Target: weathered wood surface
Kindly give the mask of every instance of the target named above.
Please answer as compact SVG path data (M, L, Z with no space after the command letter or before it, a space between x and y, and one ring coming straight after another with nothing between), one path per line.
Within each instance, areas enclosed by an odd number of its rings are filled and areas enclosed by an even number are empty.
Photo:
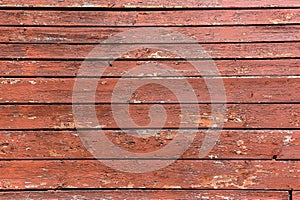
M186 78L182 79L175 78L161 79L146 78L148 79L130 78L115 79L109 78L79 78L75 79L65 78L60 79L56 78L0 78L0 103L72 103L72 99L72 95L76 93L77 98L73 100L74 103L86 103L90 101L90 96L95 95L95 99L91 99L97 103L125 103L129 102L152 103L217 103L221 101L221 98L215 99L210 95L216 93L217 89L208 91L206 80L211 85L218 89L218 83L223 82L226 95L226 99L223 99L223 103L228 102L254 103L257 102L300 102L300 78L224 78L214 79ZM80 89L80 93L78 92L73 93L73 89L75 81L84 89ZM88 87L92 83L98 83L96 93ZM132 94L130 92L135 85L141 86ZM185 92L187 87L192 87L193 91ZM131 94L128 98L121 98L125 94ZM171 88L171 85L179 85L175 88ZM112 95L117 95L116 99L112 99ZM183 84L187 86L178 87Z
M278 200L288 200L289 196L288 192L282 191L256 191L250 190L234 191L230 191L222 190L224 191L206 190L186 190L182 191L178 190L169 191L153 190L121 190L109 191L105 190L89 191L81 190L83 191L74 191L61 191L39 192L10 192L0 193L0 198L4 200L24 199L28 198L33 199L61 199L65 200L74 199L118 199L123 200L124 198L129 199L145 199L143 198L150 199L215 199L256 199L267 200L271 199Z
M161 29L181 33L200 43L248 42L296 41L300 41L300 26L290 25L285 26L250 26L214 27L184 27L180 28L176 27ZM82 28L64 27L0 27L0 35L1 43L61 43L88 44L86 43L96 44L116 35L129 30L133 28L104 28L100 27L94 28L89 28L80 27ZM155 38L155 42L164 42L164 37L162 34L161 39ZM178 39L173 42L183 43L188 41ZM146 42L151 42L151 40Z
M243 10L226 10L193 10L161 11L130 11L132 12L120 11L117 12L113 11L63 11L31 10L4 10L0 11L0 25L5 26L35 25L36 26L131 26L182 26L235 25L252 25L285 24L300 24L300 9L265 9Z
M300 69L300 2L296 0L281 1L277 0L248 0L180 1L160 0L142 1L138 0L90 1L28 0L23 2L17 1L0 0L0 100L0 199L96 199L105 198L122 199L126 198L173 199L300 199L300 134L299 130L300 122ZM179 127L183 128L186 136L196 134L194 141L176 162L165 168L143 174L126 173L110 168L102 163L107 158L99 157L101 162L95 159L91 151L84 146L75 128L84 128L83 132L94 136L101 127L109 140L125 150L138 153L153 152L169 144L175 137ZM90 60L84 63L88 70L83 73L78 73L83 61L98 44L116 35L112 43L136 43L136 36L129 34L121 39L119 34L138 27L151 27L161 31L166 30L177 31L190 37L201 44L192 44L179 38L173 41L169 33L153 39L137 40L144 45L124 44L101 45L102 56L94 55L88 58L109 59L121 50L130 50L118 57L124 60L108 61L104 74L97 74L98 62ZM110 104L113 91L123 75L120 93L124 94L130 90L130 86L150 80L178 85L184 80L193 86L199 104L191 104L188 97L181 106L172 92L161 86L149 84L138 89L129 99L129 113L136 125L128 123L119 124L118 119L125 122L128 117L123 115L128 105L122 100L114 101L122 104ZM87 87L91 81L98 81L95 110L98 120L92 118L93 106L87 97L95 94L88 91L77 100L77 115L72 111L72 92L77 74ZM213 119L218 119L225 123L216 144L206 157L199 156L199 151L207 133L205 129L212 125ZM220 73L212 75L213 62L199 72L175 52L165 52L158 47L175 47L180 50L194 51L189 58L196 59L196 64L203 65L208 57L200 52L199 45L211 56ZM202 75L212 81L223 80L227 98L226 113L221 112L222 103L210 100ZM156 119L161 120L162 113L155 109L149 112L150 108L158 102L167 112L165 124L156 123ZM154 165L165 161L150 158L136 161ZM130 167L128 158L121 160L110 158L124 167ZM155 69L161 69L161 64L173 67L174 71L161 70L156 74ZM145 65L153 66L141 71L131 72L134 68ZM212 115L211 106L221 106L217 112ZM81 121L77 116L86 112L85 120ZM181 113L181 107L188 109L187 113ZM117 113L112 113L112 106L116 109ZM156 115L151 122L151 113ZM174 146L180 148L180 142ZM163 130L155 131L162 126Z
M143 74L134 73L133 69L142 65L152 66L147 71L155 71L156 76L191 76L295 76L300 75L299 65L300 67L300 59L264 60L214 60L215 66L218 68L219 74L213 74L211 69L214 69L214 66L204 68L200 67L201 71L199 72L191 63L184 61L171 61L155 60L156 59L148 61L115 61L107 64L109 67L102 74L94 73L100 68L96 61L85 61L84 63L87 69L79 75L77 72L84 62L80 61L0 61L0 73L1 77L24 77L28 76L33 77L37 76L58 78L61 77L73 77L77 76L92 77L119 77L140 76ZM172 74L167 70L163 71L163 69L156 71L161 65L165 65L170 67L174 70ZM194 61L196 66L202 66L202 62L207 64L207 61ZM149 74L143 72L145 76L153 76L153 73Z
M205 158L210 159L279 159L300 159L300 132L291 130L280 131L266 130L247 130L225 131L225 130L220 133L217 144ZM84 146L79 136L80 133L73 131L0 131L0 159L93 159L94 157ZM146 130L114 131L107 130L103 131L108 139L117 145L130 152L145 153L154 151L163 147L176 137L179 131L173 130ZM181 156L181 159L199 159L199 151L205 136L207 134L205 131L187 130L181 130L184 134L188 135L196 133L194 141L189 147L187 151ZM92 135L94 131L84 131Z
M106 1L102 0L91 0L87 1L79 0L69 0L65 1L55 0L40 0L37 2L33 0L27 0L23 2L12 2L8 0L1 0L0 3L1 7L54 7L65 7L67 8L72 7L79 8L83 7L94 8L253 8L276 7L300 7L299 1L295 0L288 0L284 1L276 0L266 0L262 1L258 0L253 1L249 0L214 0L210 1L204 0L189 0L185 1L173 0L154 0L148 1L134 0L110 0Z
M274 189L281 190L300 189L299 175L300 165L300 161L247 161L225 160L221 161L199 160L179 160L163 169L152 172L143 173L143 176L148 178L141 178L141 174L137 173L126 173L115 170L104 165L97 160L45 161L30 161L0 161L1 168L0 169L1 175L0 188L17 190L24 189L35 189L90 188L161 188L169 189L171 188L178 189L190 188L199 189ZM163 161L159 161L148 160L149 166ZM127 165L129 161L118 161Z
M72 109L72 105L2 105L0 108L0 115L1 119L0 124L1 129L71 129L75 128L75 123L77 128L105 128L109 129L114 128L136 128L133 124L124 124L120 127L116 124L115 117L116 113L112 114L111 105L100 104L95 106L95 111L97 115L99 123L94 121L90 112L93 108L92 105L77 105L76 108L77 117L85 116L85 121L75 122L73 114ZM299 128L300 124L299 122L300 104L227 104L226 116L223 118L225 128L277 128L281 129L288 128ZM187 104L178 105L180 104L167 104L163 106L167 114L164 128L178 128L182 118L181 128L206 128L210 127L215 116L211 116L211 104L199 104L199 112L194 109L198 107ZM154 125L148 126L150 122L149 110L152 104L137 104L129 106L131 117L137 125L146 128L158 128ZM119 111L119 114L123 115L123 111L127 110L127 105L119 104L114 104L114 109ZM154 109L152 114L156 116L161 116L161 111ZM182 109L190 112L183 116ZM215 112L215 115L222 116L223 113Z
M0 44L0 57L3 59L83 59L111 59L115 58L126 59L183 59L181 58L190 59L230 59L241 58L245 59L266 58L299 58L300 52L300 43L294 42L285 42L281 43L269 43L223 44L181 44L179 49L178 44L152 44L142 46L133 44L110 44L98 46L96 45L79 45L57 44ZM184 54L185 49L189 49L188 54ZM94 53L90 54L89 53L94 50ZM178 55L181 51L183 55ZM168 52L163 49L168 49ZM184 56L189 54L189 57ZM130 48L132 51L127 50Z

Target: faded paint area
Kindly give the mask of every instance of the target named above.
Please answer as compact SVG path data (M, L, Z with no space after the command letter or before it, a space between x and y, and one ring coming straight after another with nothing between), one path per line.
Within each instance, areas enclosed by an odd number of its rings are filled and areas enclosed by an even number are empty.
M300 46L300 0L183 0L109 0L105 1L87 0L35 0L17 1L2 0L0 4L0 115L0 199L204 199L232 200L237 199L300 199L300 130ZM165 158L175 162L161 169L144 173L125 173L105 165L104 160L118 163L128 168L131 162L142 163L147 169L166 161L141 156L139 160L130 156L123 159L94 157L96 148L85 146L80 137L83 133L92 136L99 133L100 128L112 144L128 152L146 155L172 144L174 149L180 149L186 138L194 137L193 141L176 161L169 156ZM157 27L179 32L200 44L186 43L185 38L172 39L172 34L163 34L157 38L149 38L146 33L144 42L151 41L139 49L133 34L119 39L119 34L137 27ZM86 58L96 45L112 37L129 42L116 44L112 49L110 45L99 45L107 55L104 59L106 70L99 75L99 61L97 56ZM209 133L218 133L212 126L216 120L225 124L210 152L204 157L199 153ZM212 101L206 81L213 83L223 82L226 93L226 102ZM73 112L72 99L74 84L77 78L81 78L83 86L82 93L75 103L79 103L77 108L79 113L85 113L84 120L80 120ZM129 109L129 116L140 128L128 123L119 124L111 106L119 112ZM121 94L133 94L127 99L111 99L117 85L122 80ZM193 51L184 59L173 52L164 50L174 46L179 49ZM126 50L134 48L113 61L109 58L119 52L121 47ZM160 118L161 112L151 107L159 105L166 112L165 121ZM212 60L208 65L207 56L199 54L199 45L210 55ZM212 112L212 104L226 107L225 116L221 110ZM186 92L192 86L197 101L191 99ZM88 70L76 77L84 60ZM96 92L90 90L89 85L98 81ZM182 94L186 98L179 102L176 93ZM173 144L180 132L185 136ZM138 83L141 87L132 92L132 86ZM190 61L195 65L206 67L197 71ZM219 74L211 72L215 66L219 70ZM97 144L102 142L95 137L92 143ZM173 85L173 91L162 83ZM96 121L91 115L94 110L97 117ZM152 121L162 122L160 127ZM164 64L171 68L161 69ZM85 129L80 133L75 129ZM183 79L186 83L180 88ZM101 151L108 151L103 146Z

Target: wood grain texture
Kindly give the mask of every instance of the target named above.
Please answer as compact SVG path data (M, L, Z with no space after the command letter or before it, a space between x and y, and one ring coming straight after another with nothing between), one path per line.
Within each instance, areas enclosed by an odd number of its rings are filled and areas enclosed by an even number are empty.
M136 104L129 106L130 116L137 125L129 124L125 124L120 127L115 123L116 110L113 117L113 114L110 105L96 105L95 108L99 123L94 121L91 115L93 107L90 105L76 105L76 111L80 116L86 116L85 121L75 122L71 105L2 105L0 108L0 114L1 118L0 125L1 129L39 129L47 128L64 129L75 128L75 123L77 124L77 128L95 128L99 127L111 129L112 128L136 128L136 125L145 128L155 128L155 125L147 126L150 123L149 110L152 104ZM224 128L278 128L282 129L287 128L299 128L300 124L299 122L300 104L228 104L227 109L226 116L224 120ZM202 128L206 128L210 126L212 122L211 110L211 106L204 104L199 105L200 113L200 120L194 106L187 104L180 105L176 104L167 104L163 106L167 114L166 120L164 128L178 128L180 124L180 120L183 119L181 128L197 127ZM114 109L118 110L119 114L125 119L123 112L127 109L127 105L115 104ZM160 110L153 110L153 116L162 116ZM190 112L183 116L182 109ZM222 113L216 112L215 115L221 115ZM120 124L123 120L118 118ZM158 122L159 119L153 121Z
M56 44L0 44L0 57L3 59L111 59L115 58L132 59L182 59L184 55L190 55L189 57L185 57L185 59L217 59L260 58L299 58L300 52L300 43L292 42L286 42L282 43L262 43L240 44L180 44L180 46L177 44L146 44L142 45L130 44L110 44L98 46L96 45L78 45ZM171 51L175 49L183 54L181 56ZM94 54L88 54L93 50L94 50ZM129 47L132 51L128 51Z
M273 159L275 155L279 159L299 159L300 135L300 131L291 131L253 130L225 131L224 129L221 133L217 143L205 158L216 159ZM0 134L0 159L91 159L95 157L85 148L80 138L80 133L75 131L2 131ZM146 130L112 131L107 130L103 131L107 138L113 142L117 146L131 152L143 153L152 152L162 148L175 138L178 133L176 130ZM184 134L188 135L192 133L196 133L194 141L180 158L185 159L199 159L199 151L205 136L209 134L204 131L190 130L183 130ZM92 135L94 131L83 131Z
M142 199L300 199L300 69L300 0L190 0L184 1L172 0L114 0L102 1L38 0L14 1L0 0L0 184L0 199ZM208 133L204 130L214 126L214 120L225 123L216 144L205 158L199 154ZM170 144L178 134L178 127L183 129L184 137L173 144L176 149L181 149L185 139L195 136L194 140L183 154L178 155L179 159L175 161L174 149L166 150L165 160L155 152L151 158L145 153L154 152ZM143 163L143 170L165 163L168 159L173 163L162 169L144 173L126 173L103 164L110 161L124 169L131 170L132 164ZM211 99L202 75L211 83L224 82L227 104L223 106L225 100ZM105 144L97 137L100 129L112 143L100 147L100 152L112 153L110 157L97 153L97 148L84 146L81 136L90 136L94 144ZM76 100L72 106L72 93L77 74L82 81L82 92ZM132 153L139 153L139 161L131 155L118 157L122 152L109 149L112 144ZM174 90L186 97L179 102L174 93L160 84L174 85ZM175 32L179 32L200 43L194 44L176 36ZM103 74L98 74L99 64L94 59L100 59L107 68ZM118 80L121 84L118 99L112 99ZM189 85L193 88L197 101L186 94ZM207 67L198 71L191 64L189 59L196 59L195 64ZM97 93L90 90L91 81L98 82ZM131 32L122 38L126 31L137 31L150 26L142 34ZM88 55L100 43L98 49L101 54ZM132 85L144 85L135 91L131 91ZM83 63L88 69L80 74ZM220 73L212 73L215 64ZM128 98L122 99L123 94L132 93ZM172 68L163 70L162 63ZM215 62L204 62L210 57ZM214 114L211 109L214 105L217 110ZM222 106L227 107L223 114Z
M241 198L246 199L257 199L266 200L270 199L279 200L288 200L288 192L278 191L253 191L249 190L243 191L230 191L222 190L224 191L204 190L190 190L180 191L176 190L172 191L150 190L133 190L113 191L101 190L87 191L83 190L81 191L67 191L33 192L5 192L0 193L0 198L4 200L24 199L28 198L33 199L61 199L65 200L74 199L118 199L123 200L124 198L129 199L133 198L140 199L146 198L147 199L207 199L211 199L215 200L220 199L237 199Z
M249 0L218 0L210 1L202 0L198 1L194 0L181 1L177 0L173 1L169 0L153 0L149 1L131 0L110 0L106 1L102 0L91 0L87 1L79 0L72 0L62 1L56 0L52 1L48 0L40 0L37 2L33 0L22 1L18 1L12 2L8 0L0 0L1 7L54 7L52 8L59 7L73 7L104 8L251 8L274 7L300 7L299 1L295 0L287 0L283 2L279 0L269 0L261 1L257 0L253 1Z
M4 10L0 11L0 25L12 26L21 25L50 26L131 26L187 26L220 25L241 25L292 24L296 24L300 23L300 18L299 9L267 9L265 10L258 9L254 10L204 10L200 12L196 10L160 11L133 11L129 12L121 11L116 12L112 11L95 11L91 12L87 11L59 11L15 10Z
M223 42L255 42L278 41L300 41L300 26L247 26L219 27L215 27L204 27L166 28L164 30L175 31L185 35L200 43ZM117 37L117 34L130 30L130 28L91 28L53 27L0 27L0 35L1 43L9 42L28 43L72 43L76 44L85 43L97 44L113 36ZM156 42L164 42L164 35L162 34L161 39L155 39ZM184 40L179 38L173 42L184 43ZM148 44L150 42L153 40L148 40Z
M145 79L137 78L124 78L120 79L104 78L79 78L75 79L65 78L0 78L0 103L73 103L94 103L125 103L129 102L132 103L136 102L145 103L213 103L220 102L224 103L229 102L253 103L258 102L300 102L300 78L219 78L207 79L197 78L187 78L181 77L185 79L171 78L149 78ZM220 82L224 85L226 95L226 99L216 98L210 95L217 93ZM90 86L92 83L98 83L97 91L93 91ZM75 80L79 86L81 89L74 89ZM191 88L191 92L186 92L187 88ZM72 94L76 96L72 102ZM215 88L209 91L207 87ZM89 97L95 95L95 100ZM124 98L125 93L130 96ZM177 85L177 87L172 86Z
M191 64L185 61L166 61L153 59L149 61L115 61L107 64L107 68L102 75L95 73L98 68L97 62L89 61L85 61L85 66L90 69L79 75L98 77L128 77L134 75L142 75L137 73L133 73L134 68L145 65L153 66L154 67L144 71L155 71L157 77L164 76L174 76L178 74L182 76L211 76L213 75L208 65L207 69L201 68L201 73ZM300 59L286 59L282 60L215 60L214 62L219 72L219 76L295 76L300 75ZM78 71L83 63L82 61L0 61L0 76L3 77L24 77L28 76L57 77L72 77L79 76ZM161 65L172 67L173 73L167 70L163 71ZM203 66L201 65L208 62L206 61L195 61L195 66ZM152 76L146 74L143 76ZM155 69L161 69L156 71Z
M115 170L106 166L97 160L71 160L68 161L0 161L1 168L0 169L1 175L0 188L16 190L25 189L37 189L88 188L157 188L218 189L269 189L288 190L292 188L296 190L300 188L299 175L300 161L216 161L198 161L179 160L175 162L163 169L152 172L143 173L143 176L148 178L141 179L141 174L137 173L126 173ZM122 161L123 165L127 165L129 161ZM149 166L156 163L153 161L149 161Z

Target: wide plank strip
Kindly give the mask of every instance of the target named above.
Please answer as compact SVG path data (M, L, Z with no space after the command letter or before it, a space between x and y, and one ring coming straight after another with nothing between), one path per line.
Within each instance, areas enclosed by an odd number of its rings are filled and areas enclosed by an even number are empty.
M130 28L91 28L51 27L0 27L0 35L1 43L17 43L15 42L24 43L74 43L76 44L85 43L97 44L110 37L123 32L130 30ZM177 28L166 28L170 31L175 31L188 36L199 43L226 42L259 42L274 41L300 41L300 26L251 26L247 27L241 26L236 27L199 27ZM163 33L161 39L155 38L155 42L165 42ZM179 38L173 42L183 43L188 41ZM148 44L152 40L147 40ZM126 43L126 37L124 37L125 41Z
M186 55L190 56L185 59L203 59L214 58L218 59L251 58L299 58L300 54L300 43L290 42L286 42L284 43L262 43L240 44L179 44L145 44L141 46L134 44L120 44L94 45L78 45L56 44L0 44L0 57L3 59L110 59L114 58L135 59L153 59L157 58L162 59L179 59ZM164 51L168 48L168 52ZM175 55L181 53L183 55ZM94 50L92 54L89 53Z
M41 192L37 191L23 192L0 192L0 198L4 200L24 199L28 198L33 199L61 199L65 200L74 199L118 199L122 200L126 198L127 199L145 199L143 198L152 199L206 199L217 199L221 198L226 199L237 199L241 198L246 199L256 199L267 200L271 199L278 200L287 200L289 195L287 191L253 191L249 190L237 191L229 191L223 190L219 191L209 190L176 190L172 191L162 190L116 190L111 191L107 190L97 190L87 191L83 190L79 191L69 191L61 191Z
M124 173L108 167L96 160L73 160L69 161L18 161L0 162L1 167L0 170L1 177L0 186L1 190L10 189L18 190L23 189L41 189L82 188L164 188L225 189L267 189L288 190L292 188L296 190L300 188L299 176L300 162L296 161L222 161L194 161L180 160L173 163L167 167L157 171L144 173L142 175L148 178L142 178L140 173ZM144 166L155 165L154 161L147 161ZM120 165L127 165L129 161L118 161ZM155 161L159 163L164 161Z
M129 102L154 103L159 103L163 102L170 103L200 103L229 102L241 102L245 103L266 102L300 102L300 78L229 78L217 79L187 78L181 77L184 79L173 78L162 78L158 79L149 78L145 79L135 78L118 79L104 78L80 78L76 79L64 78L0 78L0 103L72 103L72 99L72 95L76 95L73 102L78 103L94 102L99 103L125 103ZM217 93L220 83L224 84L226 99L216 98L210 95ZM93 83L98 83L96 94L89 86ZM79 89L74 89L75 80ZM208 91L207 85L215 88ZM95 100L89 97L95 94ZM188 88L192 88L190 92L185 91ZM129 94L128 98L122 96ZM136 90L133 88L138 87Z
M192 10L166 11L133 11L129 12L121 11L116 12L114 11L71 11L56 11L16 10L4 10L0 11L0 25L7 25L12 26L17 25L54 26L131 26L180 26L225 25L236 25L281 24L296 24L300 23L300 14L299 9L257 9L255 10L200 10L202 11Z
M214 69L213 64L210 69L206 64L207 68L202 68L200 73L194 66L185 61L170 61L154 60L156 59L149 61L115 61L107 64L109 67L101 74L95 73L99 66L96 61L86 61L84 63L87 68L84 73L80 72L80 76L90 77L88 76L96 77L94 76L103 77L127 77L140 74L133 73L133 69L142 65L154 66L150 69L160 69L155 72L157 76L169 76L171 77L176 75L185 76L263 76L295 76L300 75L300 59L272 60L215 60L214 63L218 70L219 74L212 74L211 69ZM83 63L82 61L0 61L0 76L3 77L23 77L28 76L57 77L72 77L79 76L78 71ZM163 71L160 65L165 65L171 67L173 73L167 70ZM194 61L196 66L202 66L203 63L207 63L207 61ZM148 76L146 73L144 76Z
M85 117L83 121L74 121L71 105L4 105L0 106L0 115L1 119L0 124L1 129L42 129L47 128L64 129L75 128L75 122L78 128L131 128L142 127L143 129L150 128L161 128L160 125L154 125L161 122L162 113L157 109L152 109L152 114L156 117L151 126L147 125L150 123L149 110L152 105L146 104L137 104L129 106L130 112L130 116L136 124L127 124L124 120L128 118L124 113L127 109L127 105L119 104L114 104L114 116L110 105L95 105L98 121L95 121L92 116L93 108L91 105L76 105L76 111L77 119ZM287 128L299 128L300 124L299 122L300 104L228 104L227 111L224 121L224 128L278 128L282 129ZM215 112L215 116L210 116L211 109L211 105L200 104L198 113L196 105L183 104L181 108L179 104L167 104L163 106L167 114L164 128L179 128L181 118L183 119L181 123L181 128L206 128L211 126L212 118L221 117L222 113ZM117 119L121 127L117 125L115 119ZM182 108L185 112L189 111L189 113L182 113ZM123 118L115 118L117 115ZM220 108L217 105L216 109Z
M266 0L262 1L258 0L253 1L249 0L216 0L212 1L200 0L188 0L184 1L174 0L153 0L149 1L131 0L108 0L104 1L94 0L85 1L81 0L68 0L64 1L56 0L39 0L38 3L33 0L27 0L26 2L20 1L16 1L13 3L8 0L0 0L1 7L49 7L53 8L60 7L64 7L68 8L72 7L79 8L85 7L92 8L251 8L274 7L300 7L299 1L295 0L288 0L284 1L278 0Z
M299 159L300 135L300 131L247 130L229 131L223 131L221 132L217 143L205 158L216 159L273 159L274 157L278 159ZM0 134L0 159L92 159L94 157L84 146L79 136L81 134L75 131L2 131ZM107 138L113 142L117 146L121 147L126 150L132 152L143 153L152 152L162 148L170 142L179 132L175 130L163 130L159 131L146 129L141 131L135 130L131 130L126 132L122 131L111 131L107 130L103 131ZM180 158L185 159L199 159L199 152L206 133L205 131L187 130L183 130L184 134L196 133L194 141ZM93 135L93 131L84 131ZM175 144L174 149L179 144Z

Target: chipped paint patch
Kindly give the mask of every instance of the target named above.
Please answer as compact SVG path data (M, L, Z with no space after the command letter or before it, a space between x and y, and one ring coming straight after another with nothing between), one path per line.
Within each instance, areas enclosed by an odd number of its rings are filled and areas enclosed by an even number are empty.
M6 79L2 81L1 80L1 84L12 84L10 85L16 84L22 81L19 79Z
M293 141L295 140L291 137L293 136L287 135L289 136L285 136L283 142L285 146L288 145Z
M28 81L29 83L35 85L37 82L33 80L32 81Z

